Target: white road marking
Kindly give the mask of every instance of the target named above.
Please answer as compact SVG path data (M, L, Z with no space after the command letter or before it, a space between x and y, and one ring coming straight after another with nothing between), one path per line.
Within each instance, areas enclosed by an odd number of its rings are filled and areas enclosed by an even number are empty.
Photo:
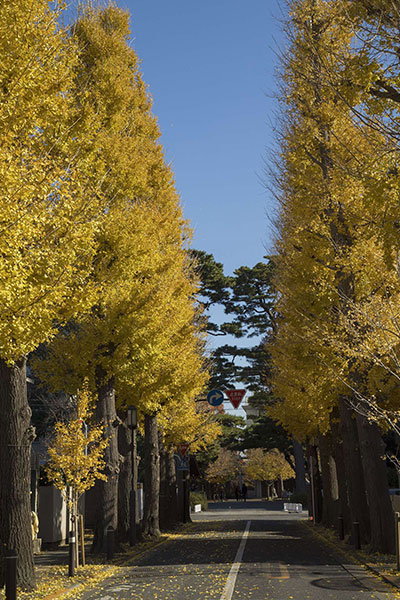
M250 528L251 522L252 521L248 521L245 529L237 552L234 561L230 570L226 584L220 600L231 600L234 591L236 580L238 574L247 540Z

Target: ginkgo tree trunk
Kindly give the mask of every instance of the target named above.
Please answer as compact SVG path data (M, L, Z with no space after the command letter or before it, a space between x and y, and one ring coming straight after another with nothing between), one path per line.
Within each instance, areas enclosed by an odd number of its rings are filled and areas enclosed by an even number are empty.
M157 420L157 414L149 414L145 416L145 450L144 459L146 465L144 487L145 501L143 523L143 535L148 538L155 537L160 537L159 511L160 475L160 459Z

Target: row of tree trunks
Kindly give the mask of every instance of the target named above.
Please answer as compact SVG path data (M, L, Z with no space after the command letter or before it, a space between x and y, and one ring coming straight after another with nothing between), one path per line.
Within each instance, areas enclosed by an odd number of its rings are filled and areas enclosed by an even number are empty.
M96 484L95 494L97 499L97 507L94 551L104 551L105 533L110 524L115 528L118 522L118 540L125 543L129 538L130 514L129 494L132 488L132 467L131 454L132 446L131 433L121 418L117 418L115 412L115 395L112 388L112 382L99 388L97 419L106 421L111 443L108 449L106 458L108 474L108 481ZM145 415L144 460L146 465L144 487L145 502L142 534L146 537L158 537L161 529L171 529L178 523L189 519L189 515L183 515L183 509L179 510L178 485L174 452L164 446L161 434L158 430L157 415ZM135 489L137 489L137 469L135 469ZM136 503L136 523L138 523L138 503ZM188 513L189 507L187 498L186 507Z
M35 436L34 431L30 424L31 411L27 402L26 375L26 359L22 358L11 366L0 360L0 448L2 458L0 466L0 587L4 585L3 555L8 551L15 551L18 557L17 566L17 578L19 587L29 590L35 587L35 577L31 528L30 483L31 474L30 465L31 444ZM129 495L132 488L131 433L118 417L116 411L114 383L112 378L107 379L99 366L96 372L97 393L96 420L105 424L105 435L110 439L105 455L107 481L97 481L94 489L95 511L94 537L92 549L95 554L106 550L107 529L111 527L118 532L119 541L127 541L129 534ZM160 487L160 458L156 415L145 415L145 494L146 498L143 531L148 538L160 536L159 511ZM170 528L183 519L178 509L177 482L174 453L162 446L162 524L164 528ZM138 503L136 503L136 521L138 524Z
M318 437L318 456L320 460L323 492L323 504L322 521L326 526L337 527L339 515L343 517L345 532L351 535L353 522L359 522L362 543L369 543L372 550L387 553L393 553L395 549L394 517L388 490L387 471L384 453L385 448L380 430L375 423L370 423L365 416L353 410L348 398L342 397L339 402L339 410L331 420L331 429L329 433ZM318 498L318 485L314 466L314 474L316 493ZM314 465L317 461L316 457L311 456ZM317 510L317 521L319 515Z
M129 539L130 515L130 505L129 498L132 487L132 465L131 454L132 446L131 433L122 419L123 415L118 420L115 413L115 396L112 389L112 381L107 386L103 386L99 391L97 418L109 424L108 434L112 438L106 459L108 472L107 482L97 482L95 492L97 503L94 552L104 551L104 534L111 523L114 528L117 522L118 541L125 542ZM154 538L160 536L160 529L169 530L184 520L183 510L179 510L178 499L178 486L174 452L165 447L157 425L157 415L145 415L144 460L146 465L144 487L145 501L142 536ZM136 522L138 525L138 503L136 503ZM136 471L135 489L137 489L137 468ZM118 449L118 463L116 458ZM117 480L117 494L115 490Z

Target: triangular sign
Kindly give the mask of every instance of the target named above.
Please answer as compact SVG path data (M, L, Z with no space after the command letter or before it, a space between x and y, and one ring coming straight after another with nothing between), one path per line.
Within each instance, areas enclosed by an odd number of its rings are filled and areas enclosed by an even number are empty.
M183 458L186 454L189 448L189 444L187 443L181 443L183 444L179 444L179 450L181 454L181 455Z
M225 392L234 408L238 408L242 400L246 393L246 389L233 389L229 390L225 390Z

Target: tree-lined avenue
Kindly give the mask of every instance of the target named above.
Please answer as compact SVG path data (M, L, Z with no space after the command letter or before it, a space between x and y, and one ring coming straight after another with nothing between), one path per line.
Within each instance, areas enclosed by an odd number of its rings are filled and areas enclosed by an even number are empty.
M115 599L146 600L160 599L165 600L280 600L292 598L298 600L318 600L322 597L329 599L354 600L358 598L388 600L394 597L390 587L358 565L354 564L318 538L304 522L304 515L283 513L281 502L268 502L256 501L240 502L211 503L209 512L193 515L195 523L166 543L146 553L134 561L119 574L102 583L101 590L87 591L83 596L83 600L111 600Z

